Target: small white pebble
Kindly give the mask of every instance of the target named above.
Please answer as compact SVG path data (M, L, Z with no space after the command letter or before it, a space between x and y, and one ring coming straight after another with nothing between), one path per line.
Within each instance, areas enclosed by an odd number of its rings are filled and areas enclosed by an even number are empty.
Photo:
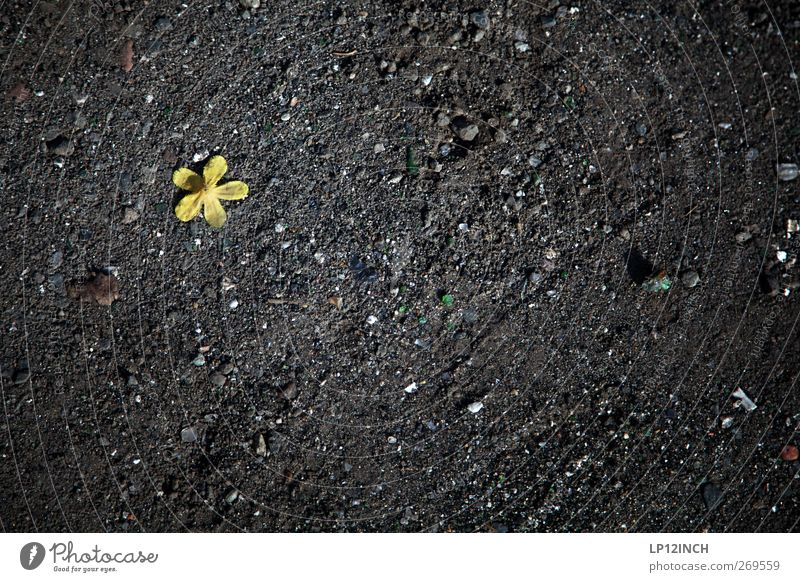
M786 251L780 250L778 250L776 254L777 259L781 262L785 262L787 258L787 254Z
M280 223L276 223L274 230L277 233L281 233L285 231L286 230L286 226L284 224Z
M378 322L378 318L373 315L371 315L367 318L367 322L369 325L373 325Z
M416 392L418 387L417 387L417 383L413 382L407 386L404 390L405 392L410 394Z
M154 97L152 94L148 94L145 98L146 103L152 103L153 99L154 101Z
M239 305L239 303L237 299L233 299L229 304L230 309L236 309Z
M475 402L468 405L468 409L471 413L476 414L484 407L483 403L479 402Z
M392 436L389 436L387 440L389 444L395 444L397 441L396 437Z

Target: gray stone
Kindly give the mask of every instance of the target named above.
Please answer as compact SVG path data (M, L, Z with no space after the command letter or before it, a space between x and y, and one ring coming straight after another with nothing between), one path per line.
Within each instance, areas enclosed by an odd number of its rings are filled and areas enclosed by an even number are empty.
M454 128L459 138L465 141L472 141L479 135L479 129L477 125L467 122L464 118L457 120L454 124Z
M54 270L59 268L63 262L63 253L60 251L56 251L51 255L50 262L50 268Z
M778 178L782 181L790 181L795 180L798 176L798 165L791 163L786 163L780 164L777 167Z
M700 278L697 272L693 270L688 270L681 274L681 280L683 284L687 287L691 288L696 286L699 282Z
M487 30L490 26L490 19L486 12L481 10L470 13L470 22L478 28L482 30Z
M121 219L122 224L129 224L135 222L139 218L139 214L134 208L130 207L126 207L124 210L122 220Z
M196 430L192 427L186 427L181 432L181 438L182 442L187 443L192 443L197 441L198 437Z

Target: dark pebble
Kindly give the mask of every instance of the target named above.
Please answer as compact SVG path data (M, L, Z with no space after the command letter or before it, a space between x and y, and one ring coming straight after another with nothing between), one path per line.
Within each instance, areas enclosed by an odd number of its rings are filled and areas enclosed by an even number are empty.
M718 486L713 483L705 483L701 486L700 490L704 503L708 511L712 511L718 507L722 500L723 496L722 490Z

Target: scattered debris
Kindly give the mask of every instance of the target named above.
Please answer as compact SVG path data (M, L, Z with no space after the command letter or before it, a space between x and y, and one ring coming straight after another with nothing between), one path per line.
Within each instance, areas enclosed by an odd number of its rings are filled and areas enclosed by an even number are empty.
M92 301L100 305L111 305L115 300L119 298L119 284L117 279L113 275L102 273L96 273L93 278L83 283L71 286L68 290L68 294L71 298Z
M739 399L741 406L743 406L747 412L751 412L757 408L757 406L747 395L741 388L737 388L732 394L733 397Z
M404 391L409 394L411 394L417 391L418 387L416 383L417 382L412 382L412 383L405 387Z
M650 292L657 292L669 290L672 284L672 282L665 271L662 270L655 275L645 280L642 284L642 288Z
M337 296L333 296L328 298L328 302L329 304L334 306L337 310L341 310L343 306L343 301L342 297Z

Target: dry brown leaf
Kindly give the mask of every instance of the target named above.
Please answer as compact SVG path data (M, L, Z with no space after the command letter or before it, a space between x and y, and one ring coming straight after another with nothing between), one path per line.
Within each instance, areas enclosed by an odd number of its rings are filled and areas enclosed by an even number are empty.
M133 67L133 39L127 39L122 48L120 59L120 65L123 70L127 73L131 71Z
M119 296L119 284L117 279L112 275L107 275L102 273L98 273L92 278L83 283L73 286L69 290L69 296L75 299L81 299L96 303L100 305L111 305Z
M18 103L24 101L30 97L30 92L22 82L18 82L15 86L8 90L7 94L9 98L15 99Z

